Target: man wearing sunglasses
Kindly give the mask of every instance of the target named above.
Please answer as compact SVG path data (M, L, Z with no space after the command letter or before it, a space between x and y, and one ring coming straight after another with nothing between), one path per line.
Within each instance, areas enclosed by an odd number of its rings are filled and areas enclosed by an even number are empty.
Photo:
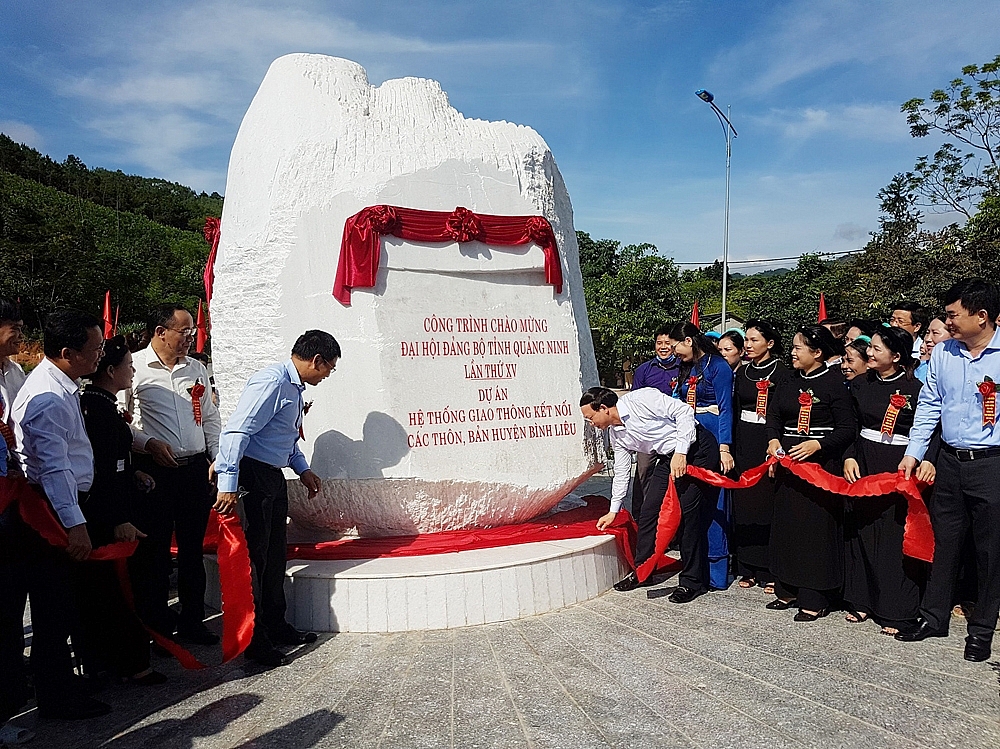
M286 603L284 592L286 561L287 485L283 469L289 467L297 474L312 499L322 489L321 480L311 469L297 442L303 438L302 421L305 409L303 394L307 385L316 386L334 372L342 350L333 335L319 330L308 330L295 341L289 360L268 366L252 375L222 433L217 464L219 493L214 509L223 514L233 512L242 498L240 514L249 549L255 613L253 639L244 654L247 659L269 668L287 664L288 659L275 645L297 645L314 642L317 638L316 633L296 631L285 619Z
M134 355L135 378L133 383L135 447L148 453L136 462L155 479L156 489L139 500L136 524L146 533L130 563L137 612L146 625L169 637L176 629L178 636L190 642L212 645L220 639L204 625L206 576L203 564L203 540L213 499L211 494L212 466L218 453L221 418L211 396L211 384L206 366L187 355L197 333L191 313L180 305L168 304L155 308L146 322L151 344ZM176 536L180 615L176 619L168 607L171 535Z

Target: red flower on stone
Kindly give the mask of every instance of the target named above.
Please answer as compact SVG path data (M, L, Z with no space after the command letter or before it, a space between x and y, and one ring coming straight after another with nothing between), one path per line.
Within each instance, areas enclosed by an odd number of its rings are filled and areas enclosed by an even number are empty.
M890 405L897 409L901 409L907 406L908 402L906 397L898 393L891 395L890 400Z
M798 398L798 403L803 406L807 406L813 404L813 397L810 393L806 392L801 392Z
M365 209L365 219L371 228L379 234L390 234L399 226L399 219L394 208L388 205L378 205Z
M483 229L481 221L475 213L464 207L457 207L453 213L446 219L446 234L459 243L475 240L483 236Z
M764 379L756 382L756 386L759 391L765 391L772 385L768 379Z

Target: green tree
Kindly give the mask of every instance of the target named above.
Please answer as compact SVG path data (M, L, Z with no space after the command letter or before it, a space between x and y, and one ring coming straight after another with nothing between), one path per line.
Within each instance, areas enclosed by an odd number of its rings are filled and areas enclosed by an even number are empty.
M903 104L901 110L907 117L911 135L918 138L939 132L949 138L932 157L921 156L910 176L914 189L932 209L954 210L970 218L985 194L998 191L1000 182L1000 54L983 65L970 65L963 68L961 77L954 79L946 88L933 90L928 99L913 98Z

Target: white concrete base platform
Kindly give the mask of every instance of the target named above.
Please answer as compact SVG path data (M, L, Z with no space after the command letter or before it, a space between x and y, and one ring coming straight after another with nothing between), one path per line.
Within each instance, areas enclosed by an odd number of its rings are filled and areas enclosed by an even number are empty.
M350 632L386 632L444 629L513 620L554 610L597 597L628 573L628 566L620 559L613 536L604 535L425 556L331 561L288 560L285 585L289 621L297 628L315 631ZM206 556L208 579L207 603L219 608L218 570L215 556Z

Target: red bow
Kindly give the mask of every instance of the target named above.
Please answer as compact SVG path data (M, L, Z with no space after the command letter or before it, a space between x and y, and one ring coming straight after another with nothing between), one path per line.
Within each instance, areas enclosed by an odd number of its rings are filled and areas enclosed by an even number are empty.
M190 390L194 418L196 425L202 425L202 410L201 399L204 395L206 391L205 385L198 381Z

